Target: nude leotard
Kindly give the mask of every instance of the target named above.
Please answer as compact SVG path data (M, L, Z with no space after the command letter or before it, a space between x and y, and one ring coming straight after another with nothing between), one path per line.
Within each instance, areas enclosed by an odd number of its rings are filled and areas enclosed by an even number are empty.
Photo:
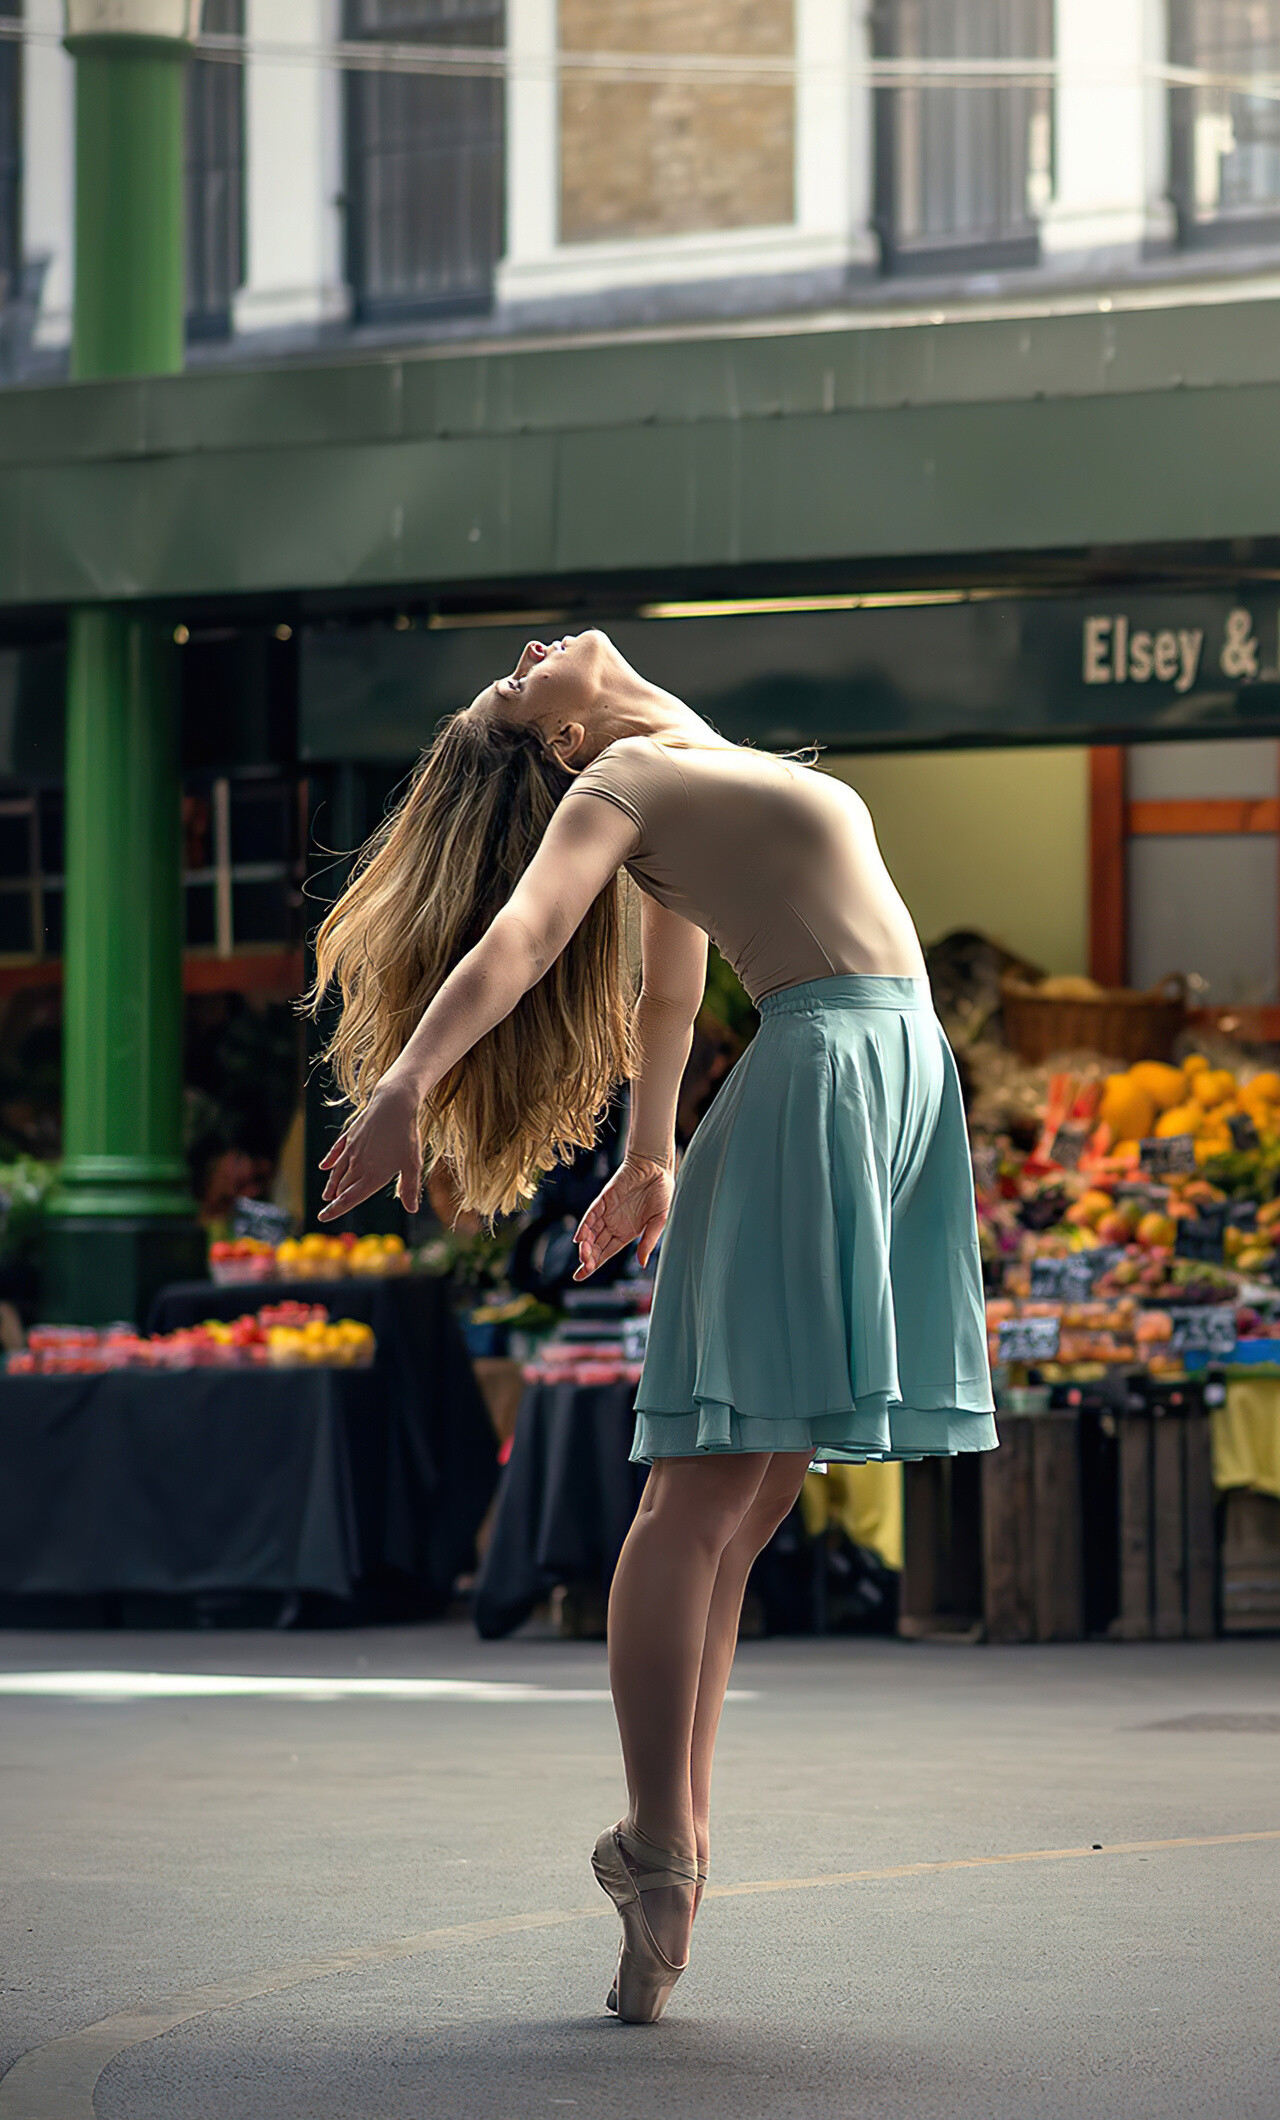
M852 788L821 772L736 745L676 746L639 736L615 741L578 775L570 794L589 793L609 800L633 820L642 835L625 868L647 894L707 932L755 1002L784 986L845 972L925 976L924 960L912 921L883 863L867 808Z

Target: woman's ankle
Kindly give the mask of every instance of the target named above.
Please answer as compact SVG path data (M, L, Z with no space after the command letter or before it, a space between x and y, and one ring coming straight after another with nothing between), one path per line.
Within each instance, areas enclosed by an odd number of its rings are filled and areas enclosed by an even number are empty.
M687 1861L697 1862L695 1833L688 1822L665 1820L652 1814L639 1813L633 1807L627 1822L638 1837L652 1847Z

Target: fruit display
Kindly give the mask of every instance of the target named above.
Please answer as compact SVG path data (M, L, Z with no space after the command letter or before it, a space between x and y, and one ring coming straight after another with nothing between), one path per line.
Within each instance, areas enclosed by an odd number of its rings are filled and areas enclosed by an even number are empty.
M274 1276L276 1246L262 1239L246 1238L214 1241L209 1248L208 1257L210 1277L220 1285L237 1282L262 1280Z
M331 1320L325 1306L283 1302L228 1321L212 1319L162 1335L142 1336L129 1327L32 1326L26 1348L8 1356L7 1375L90 1375L125 1369L172 1370L256 1366L369 1366L376 1351L375 1335L368 1325L353 1319Z
M1162 1335L1151 1332L1135 1298L1064 1303L1003 1298L987 1302L988 1349L993 1368L1001 1361L999 1325L1016 1317L1054 1319L1060 1328L1054 1365L1058 1370L1079 1365L1134 1365L1141 1359L1141 1347Z
M1234 1320L1235 1346L1254 1345L1259 1360L1280 1330L1280 1071L1221 1065L1211 1055L1191 1052L1177 1064L1151 1061L1091 1071L1086 1055L1042 1069L1043 1097L1039 1109L1011 1111L1009 1129L973 1139L980 1240L989 1292L988 1341L992 1361L1012 1383L1032 1370L1045 1381L1085 1381L1127 1364L1161 1377L1184 1374L1184 1357L1203 1359L1180 1312L1214 1311L1205 1329L1220 1360ZM1001 1333L1002 1323L1053 1319L1054 1330Z
M210 1278L222 1285L243 1281L329 1279L353 1276L385 1277L409 1272L413 1264L402 1237L392 1234L357 1235L352 1231L337 1233L314 1232L274 1244L251 1238L214 1242L209 1249Z
M275 1325L266 1330L266 1361L273 1367L311 1366L365 1367L371 1363L375 1352L375 1337L371 1327L360 1321L348 1319L333 1321L313 1319L299 1326Z
M1095 1293L1100 1297L1133 1295L1148 1303L1193 1306L1233 1302L1238 1290L1237 1278L1232 1272L1209 1263L1143 1252L1135 1246L1094 1282Z
M526 1383L599 1385L621 1383L638 1384L643 1363L628 1353L622 1340L602 1338L594 1342L545 1343L536 1359L524 1365L522 1373Z
M1193 1141L1196 1163L1203 1165L1257 1143L1280 1142L1280 1073L1268 1069L1242 1079L1230 1069L1214 1067L1204 1054L1191 1054L1179 1065L1142 1061L1127 1070L1111 1073L1104 1082L1098 1107L1098 1124L1082 1163L1096 1169L1131 1169L1139 1165L1142 1140L1187 1137Z

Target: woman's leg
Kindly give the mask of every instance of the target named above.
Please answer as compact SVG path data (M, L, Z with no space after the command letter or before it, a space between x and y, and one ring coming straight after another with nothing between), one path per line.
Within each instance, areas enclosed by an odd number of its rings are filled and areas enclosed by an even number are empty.
M694 1720L712 1596L722 1558L746 1518L770 1464L767 1452L659 1460L654 1466L615 1571L609 1603L609 1667L634 1823L650 1841L691 1858L696 1843L690 1765ZM672 1887L646 1892L645 1912L657 1944L675 1964L686 1956L693 1909L692 1891Z
M722 1708L734 1657L745 1587L754 1561L793 1508L811 1459L808 1453L775 1453L741 1524L723 1551L709 1607L691 1743L691 1784L697 1858L704 1868L709 1860L709 1820L713 1757Z

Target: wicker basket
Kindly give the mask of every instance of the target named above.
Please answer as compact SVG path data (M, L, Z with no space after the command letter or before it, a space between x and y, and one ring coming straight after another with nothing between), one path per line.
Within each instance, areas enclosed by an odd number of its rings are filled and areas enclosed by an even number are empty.
M1037 1064L1057 1052L1088 1049L1130 1064L1144 1059L1169 1060L1175 1040L1187 1021L1186 980L1174 974L1147 993L1115 988L1096 999L1057 999L1042 996L1036 987L1010 974L1001 981L1005 1042L1026 1061Z

